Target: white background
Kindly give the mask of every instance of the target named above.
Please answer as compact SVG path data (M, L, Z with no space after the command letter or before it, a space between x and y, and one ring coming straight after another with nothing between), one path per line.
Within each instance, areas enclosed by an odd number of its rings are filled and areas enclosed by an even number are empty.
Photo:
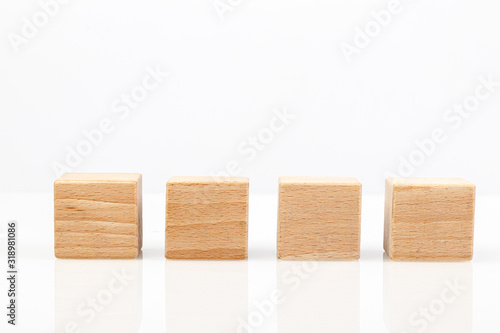
M401 157L406 158L418 148L414 141L428 139L436 127L444 128L447 138L412 172L412 176L453 176L464 177L477 184L480 193L498 193L500 158L496 152L500 141L499 122L500 86L456 129L443 118L447 110L474 93L482 75L500 81L499 5L491 1L401 1L389 24L348 62L341 49L341 42L353 44L357 29L364 29L375 21L371 12L387 9L390 1L339 1L231 0L236 4L220 16L212 1L82 1L70 0L16 51L9 39L14 33L22 37L23 17L31 20L41 10L36 1L2 1L0 5L0 149L2 156L0 191L50 191L56 175L53 169L53 162L64 163L68 146L75 149L84 138L82 131L95 129L103 118L111 118L116 128L72 170L83 172L139 172L144 174L144 191L163 193L166 180L173 175L208 175L225 169L228 161L237 160L241 166L236 174L252 178L251 190L257 193L272 193L280 175L330 175L359 177L368 193L383 194L384 179L388 172L397 173ZM250 137L257 135L270 124L274 108L286 108L297 117L250 161L237 148ZM157 67L171 74L123 119L113 112L114 102L141 83L149 68Z
M340 46L352 44L359 33L376 22L372 12L388 9L390 1L344 1L226 0L231 9L220 14L212 1L69 1L55 10L48 22L16 49L11 42L41 10L38 1L0 1L0 192L0 237L9 219L20 222L20 263L19 332L59 332L75 316L75 306L105 289L114 269L128 269L136 279L85 328L88 332L111 332L126 325L131 332L235 332L240 317L247 319L274 290L284 291L286 301L272 311L253 332L416 332L408 316L440 298L447 281L458 278L466 290L424 331L428 332L484 332L500 326L496 307L500 296L499 197L500 87L495 87L460 124L445 117L453 106L475 98L478 87L484 94L483 78L500 81L499 5L491 1L400 1L396 15L348 61ZM84 131L94 130L106 118L115 126L71 170L81 172L142 172L144 179L145 244L142 259L125 262L77 262L54 260L53 251L52 183L57 177L53 163L64 164L69 150L84 144ZM396 263L383 260L382 241L384 179L389 173L416 176L463 177L475 183L478 190L475 253L472 263L438 265ZM363 183L362 256L359 262L320 264L295 293L288 282L289 263L275 260L276 237L277 177L283 175L355 176ZM231 168L235 161L240 165L232 174L251 177L249 261L225 264L166 262L163 256L164 226L164 191L166 179L175 175L211 175ZM125 117L115 109L123 95L138 89L152 68L170 73ZM254 155L242 154L238 148L268 131L277 110L284 110L296 116ZM424 154L415 141L427 142L438 129L446 138ZM402 170L400 161L413 157L424 157ZM0 296L7 289L2 278Z

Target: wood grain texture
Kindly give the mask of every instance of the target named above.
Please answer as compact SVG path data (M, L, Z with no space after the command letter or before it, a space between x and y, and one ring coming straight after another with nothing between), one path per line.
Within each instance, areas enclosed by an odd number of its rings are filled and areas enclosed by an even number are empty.
M248 243L248 193L249 183L248 178L238 177L173 177L167 183L166 226L166 232L165 255L167 259L246 259Z
M463 179L451 178L388 178L386 182L386 196L384 242L384 248L391 259L406 261L464 261L471 260L473 255L473 244L475 201L475 185Z
M279 181L278 251L278 258L289 260L354 260L359 258L360 254L361 192L361 183L354 178L318 177L281 177Z
M140 174L86 174L73 173L64 175L54 182L55 257L59 258L82 259L105 258L121 259L136 258L142 247L142 178Z

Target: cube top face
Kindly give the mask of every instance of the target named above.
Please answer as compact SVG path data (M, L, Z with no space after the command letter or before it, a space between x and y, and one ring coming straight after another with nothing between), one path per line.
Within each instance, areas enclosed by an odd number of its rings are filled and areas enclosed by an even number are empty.
M138 182L142 179L142 175L137 173L66 173L59 178L55 183L68 182L104 182L108 183L119 182Z
M226 260L246 259L248 243L248 196L249 185L248 178L234 177L223 178L217 177L174 177L167 182L166 236L165 255L167 259L203 259Z
M167 184L178 184L176 183L183 184L233 184L237 183L248 186L249 180L247 177L221 177L199 176L177 176L169 179Z
M359 259L360 253L361 189L361 183L354 178L316 177L281 177L279 184L278 251L278 258L288 260L352 260Z
M464 261L471 260L473 255L473 245L475 202L475 185L463 179L432 178L389 178L386 182L386 199L384 247L390 258L394 260L437 261Z
M302 184L311 185L315 185L319 186L324 185L324 186L335 185L351 185L356 186L361 184L356 178L348 177L321 177L299 176L285 176L279 178L280 185L288 185L286 184L295 185Z
M82 259L127 259L136 258L142 246L142 178L140 174L66 174L54 182L54 212L55 234L55 254L57 258Z
M463 186L476 187L473 183L461 178L436 178L414 177L410 177L406 178L400 177L387 178L387 183L392 184L396 186L407 186L411 187L424 186L432 187L433 186Z

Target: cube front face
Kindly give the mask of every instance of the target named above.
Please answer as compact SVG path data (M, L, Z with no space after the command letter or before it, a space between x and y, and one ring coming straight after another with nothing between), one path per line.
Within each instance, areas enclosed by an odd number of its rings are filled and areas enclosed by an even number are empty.
M471 261L473 254L474 213L475 209L475 186L467 181L459 179L397 178L391 178L386 181L386 202L384 247L390 258L394 260L439 261Z
M140 174L66 174L57 180L54 185L55 254L57 258L80 259L125 259L136 258L142 246L142 178Z
M246 259L248 251L248 191L249 185L248 178L238 177L233 177L221 179L217 177L172 177L167 184L166 234L165 255L167 259L213 259L217 260L236 259Z
M278 258L289 260L352 260L359 259L360 253L361 194L361 184L353 178L315 177L281 177L279 187L278 249Z

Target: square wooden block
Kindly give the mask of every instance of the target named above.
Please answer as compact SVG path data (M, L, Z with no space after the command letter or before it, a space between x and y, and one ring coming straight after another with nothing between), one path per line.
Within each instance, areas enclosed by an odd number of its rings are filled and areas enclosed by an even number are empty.
M361 183L354 178L316 177L281 177L279 181L278 251L278 258L290 260L351 260L358 259L360 255L361 190Z
M55 251L55 257L60 258L82 259L103 258L123 259L136 258L142 247L142 178L140 174L103 174L81 173L70 173L64 175L55 181L54 188Z
M167 183L166 234L165 255L167 259L247 259L248 232L248 196L249 183L248 178L240 177L173 177Z
M475 197L475 185L463 179L447 178L388 178L386 182L386 195L384 245L385 250L391 259L395 260L436 261L464 261L471 260L473 255L473 244Z

